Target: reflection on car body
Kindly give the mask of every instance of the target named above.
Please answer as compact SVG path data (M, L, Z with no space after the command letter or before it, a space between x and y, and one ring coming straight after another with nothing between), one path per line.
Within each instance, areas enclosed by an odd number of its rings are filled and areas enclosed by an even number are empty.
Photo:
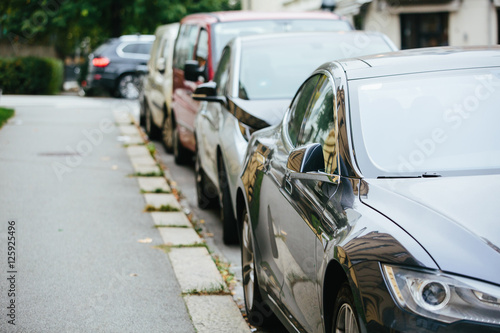
M495 194L500 184L500 151L497 125L500 120L498 109L500 80L500 47L485 48L441 48L405 51L330 62L320 67L302 84L280 124L255 132L250 139L237 192L236 212L242 231L242 265L245 302L250 321L256 325L265 325L269 315L261 309L269 307L290 331L333 332L500 332L500 224L497 220L499 209Z

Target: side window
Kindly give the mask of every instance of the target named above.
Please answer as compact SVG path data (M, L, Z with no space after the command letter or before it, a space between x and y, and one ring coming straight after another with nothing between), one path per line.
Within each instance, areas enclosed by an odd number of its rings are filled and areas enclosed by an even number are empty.
M198 35L198 27L194 25L183 25L180 30L178 38L175 47L174 67L183 70L186 60L193 59L195 43Z
M199 63L199 67L204 67L208 59L208 34L206 30L202 29L199 34L198 39L196 53L196 59Z
M230 48L226 47L223 51L222 55L217 68L213 81L217 83L217 95L226 95L228 92L228 88L227 86L229 77L230 61Z
M326 76L321 76L315 90L307 112L304 118L301 131L299 135L298 145L300 146L312 143L319 143L322 145L325 162L325 172L332 174L337 174L338 144L337 146L338 136L338 129L336 128L335 113L334 107L335 103L334 98L335 98L333 86L330 81Z
M290 110L290 114L288 128L288 134L291 141L294 147L297 143L298 136L300 132L302 122L313 93L320 76L317 75L312 77L302 85L300 89L296 95L291 105Z

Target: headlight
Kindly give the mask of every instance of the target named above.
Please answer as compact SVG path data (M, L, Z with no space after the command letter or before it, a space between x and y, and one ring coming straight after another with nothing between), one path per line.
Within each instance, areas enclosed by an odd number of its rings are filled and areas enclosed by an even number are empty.
M500 324L500 287L482 282L438 272L415 270L382 264L382 269L386 282L393 297L402 308L428 318L448 323L464 320L493 324Z
M244 138L248 141L250 140L250 136L257 130L239 121L238 123L240 131Z

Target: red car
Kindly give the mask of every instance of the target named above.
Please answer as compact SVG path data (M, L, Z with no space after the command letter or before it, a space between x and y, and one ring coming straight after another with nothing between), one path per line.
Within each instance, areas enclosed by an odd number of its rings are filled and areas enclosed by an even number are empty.
M180 164L190 161L195 148L194 121L198 108L199 102L193 100L191 95L199 84L212 80L220 55L227 42L237 36L264 33L303 31L342 31L353 30L352 25L346 20L330 12L272 12L268 13L258 12L236 11L232 12L217 12L188 15L182 20L174 51L173 70L173 98L171 110L167 110L167 121L164 121L163 140L167 150L173 150L176 163Z

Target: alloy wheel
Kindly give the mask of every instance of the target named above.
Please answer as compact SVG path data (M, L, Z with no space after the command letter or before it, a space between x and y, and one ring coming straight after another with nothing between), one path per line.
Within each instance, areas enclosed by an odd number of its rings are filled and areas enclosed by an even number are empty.
M243 217L242 234L242 264L243 284L245 299L245 303L247 311L251 311L253 309L253 305L255 288L255 260L254 255L252 235L251 234L249 217L247 212L245 212Z
M120 80L118 84L118 91L121 97L128 99L135 99L139 97L139 89L137 85L136 79L133 75L129 74L123 76Z
M335 333L359 333L359 330L354 311L348 303L344 303L339 310L337 317L337 321L335 329Z

